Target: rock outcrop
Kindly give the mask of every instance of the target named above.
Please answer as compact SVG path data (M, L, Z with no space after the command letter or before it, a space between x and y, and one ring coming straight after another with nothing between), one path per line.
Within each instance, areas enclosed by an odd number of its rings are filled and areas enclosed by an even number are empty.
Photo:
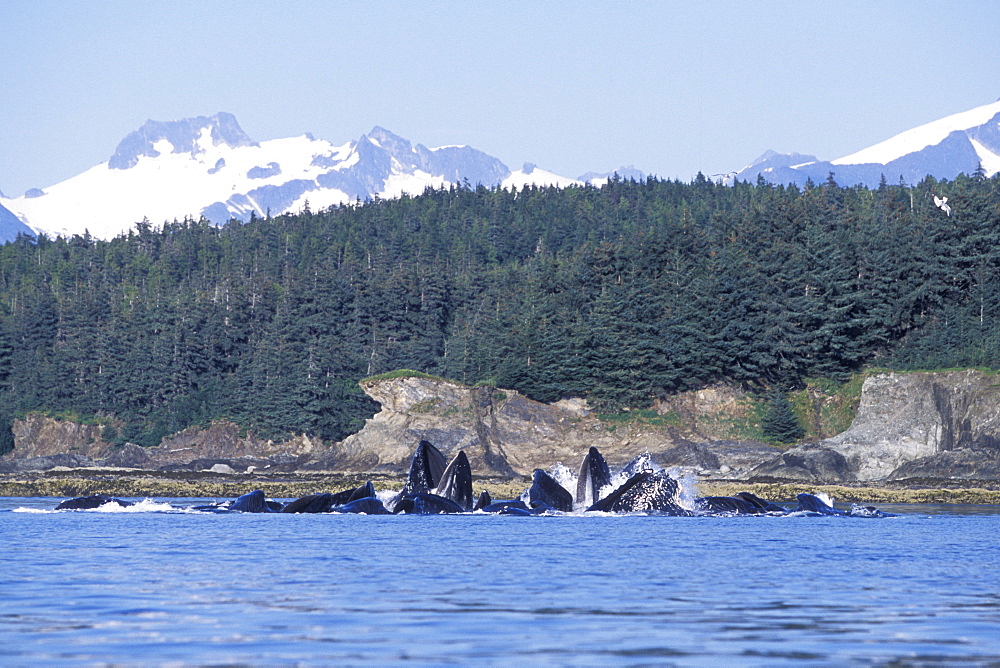
M439 379L409 377L368 381L361 385L365 392L381 404L382 410L367 422L362 430L330 448L327 452L307 464L306 468L338 470L380 470L403 471L408 467L414 444L424 439L433 443L449 457L461 449L466 451L475 474L530 475L534 468L547 468L557 461L575 468L591 446L597 446L611 465L621 465L644 452L650 452L659 465L684 467L692 472L738 474L773 456L776 450L759 442L713 442L680 428L632 424L613 427L597 419L580 399L547 404L534 401L512 390L483 387L471 387Z
M835 437L796 447L754 469L751 478L818 482L869 481L889 479L936 478L995 479L1000 473L1000 384L997 377L973 370L944 372L880 373L865 379L859 408L850 428Z
M318 453L326 450L326 445L302 435L280 444L255 438L241 432L237 425L224 421L217 421L204 428L191 427L167 438L158 446L145 448L129 443L119 446L102 440L102 427L55 419L37 414L30 414L24 419L13 422L15 449L0 459L0 472L17 472L49 469L57 466L72 467L100 466L104 467L179 470L206 470L218 464L227 466L237 472L244 472L250 467L280 471L294 470Z
M746 420L752 412L744 394L723 386L678 395L662 402L648 417L599 420L581 399L542 404L511 390L466 385L418 375L365 381L362 389L382 405L359 432L333 445L302 436L277 444L242 433L237 425L222 421L174 434L157 447L114 446L101 440L102 428L33 415L14 423L15 451L0 459L0 472L98 465L141 469L244 471L250 469L401 473L407 470L415 443L430 440L449 457L464 449L474 472L480 475L525 475L558 462L575 468L589 448L596 445L613 467L647 451L659 465L715 477L819 483L859 481L943 479L1000 480L1000 382L995 376L972 370L929 373L879 373L866 378L853 424L837 436L797 446L782 453L757 441L735 440L718 426Z

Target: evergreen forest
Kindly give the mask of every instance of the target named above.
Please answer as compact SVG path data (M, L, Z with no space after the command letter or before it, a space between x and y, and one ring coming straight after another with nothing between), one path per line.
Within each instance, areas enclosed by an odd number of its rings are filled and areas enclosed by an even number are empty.
M23 237L0 247L0 449L10 449L10 420L31 410L102 422L106 440L153 445L172 432L223 417L266 439L301 433L336 441L356 431L378 408L357 386L361 378L404 367L457 380L512 388L542 402L580 396L607 412L648 407L658 397L723 381L763 393L792 390L810 378L841 379L870 365L898 369L1000 366L1000 177L986 178L982 172L950 181L925 180L917 185L841 188L833 179L801 188L744 183L724 187L700 175L692 181L614 179L604 186L510 190L453 186L406 197L231 223L222 229L191 219L155 228L147 222L117 239ZM949 197L951 216L934 206L933 195Z

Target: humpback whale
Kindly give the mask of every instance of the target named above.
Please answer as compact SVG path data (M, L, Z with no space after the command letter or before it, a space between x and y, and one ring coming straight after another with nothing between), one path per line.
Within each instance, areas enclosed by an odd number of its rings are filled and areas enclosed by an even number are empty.
M736 514L760 514L764 512L761 508L741 498L736 497L714 496L700 497L695 500L695 505L699 511L711 513Z
M529 491L529 500L532 504L543 503L557 510L565 512L573 512L573 497L571 493L560 485L552 476L540 469L535 469L533 475L533 481Z
M55 510L68 510L66 509L78 510L95 509L109 503L124 507L133 506L135 502L120 499L104 495L92 495L92 496L72 498L62 502L56 506Z
M334 512L374 515L379 514L383 515L392 514L385 507L379 499L372 497L363 497L349 502L349 503L334 508Z
M539 502L534 502L530 505L519 499L514 500L507 500L497 501L482 508L483 512L494 514L526 516L539 515L555 509L547 504Z
M329 493L322 493L305 496L288 503L281 510L282 513L320 513L329 512L335 504L332 501L333 495Z
M622 468L622 473L627 479L645 471L650 471L654 470L651 457L647 451L637 456Z
M457 503L463 510L468 511L473 510L473 491L471 467L464 450L460 450L443 472L439 481L433 493Z
M596 447L591 446L580 467L576 491L575 503L589 507L599 500L599 492L604 487L610 485L611 479L609 468L604 458Z
M343 491L332 495L331 499L333 506L340 506L362 498L375 497L376 493L374 486L369 480L365 484L353 489Z
M622 512L654 512L671 515L687 515L692 514L680 506L677 500L678 487L677 482L664 471L651 471L647 470L633 476L620 487L603 499L593 504L587 511Z
M850 510L846 511L835 508L816 496L808 493L801 493L796 496L799 503L791 512L804 512L810 514L861 517L893 517L893 514L884 512L872 506L862 506L854 503Z
M607 463L597 448L590 447L581 464L574 494L565 488L549 473L541 469L534 470L531 485L519 499L494 501L488 491L482 491L478 498L474 497L471 467L466 453L460 450L449 464L433 444L422 440L415 450L406 481L401 491L385 506L376 496L376 490L370 481L358 487L335 493L310 494L284 504L266 499L263 491L255 490L230 501L192 508L209 512L286 513L431 514L482 512L497 514L528 516L555 512L570 513L574 508L613 513L640 512L679 516L766 515L794 513L816 516L886 517L893 516L870 506L853 505L850 510L840 510L813 494L798 494L798 506L791 511L748 492L741 492L732 496L706 496L695 499L694 511L683 507L679 499L679 483L664 470L655 468L648 453L640 455L623 467L621 474L627 474L626 481L601 500L598 496L612 481ZM126 507L136 503L104 495L95 495L64 500L56 506L57 510L97 508L108 503Z
M401 493L403 495L429 492L432 489L436 488L446 468L446 462L442 453L430 442L422 440L415 451L406 483Z
M788 512L786 508L765 500L749 492L739 492L735 496L753 505L765 513L773 513L784 514Z
M415 451L404 487L390 502L389 509L395 512L395 508L405 497L421 493L427 493L436 488L446 468L446 464L443 454L432 443L421 439Z
M252 513L261 513L280 512L283 506L276 502L268 502L265 497L264 492L260 490L255 490L236 498L228 507L229 511Z
M428 514L461 513L466 511L463 507L450 499L431 493L419 493L405 496L392 509L393 514Z
M493 503L492 497L487 490L483 490L477 500L473 510L480 510L485 508Z

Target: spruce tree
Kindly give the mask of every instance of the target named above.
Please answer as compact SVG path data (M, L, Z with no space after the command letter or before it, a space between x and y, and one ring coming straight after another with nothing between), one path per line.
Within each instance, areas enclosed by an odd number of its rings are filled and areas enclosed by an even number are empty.
M773 390L768 396L766 410L762 422L762 429L765 440L777 443L786 444L795 442L804 436L804 431L793 411L789 402L784 393Z

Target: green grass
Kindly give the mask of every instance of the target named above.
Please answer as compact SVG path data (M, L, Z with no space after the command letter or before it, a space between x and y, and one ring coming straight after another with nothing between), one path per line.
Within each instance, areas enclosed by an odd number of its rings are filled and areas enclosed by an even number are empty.
M680 415L673 411L661 414L652 409L641 409L618 413L600 413L596 415L600 421L615 426L638 425L662 427L673 426L682 426L682 420Z
M803 441L813 441L831 437L848 429L854 420L860 401L863 384L868 377L886 371L882 369L870 369L855 374L845 381L840 382L826 378L806 379L806 387L789 395L793 410L806 431Z

